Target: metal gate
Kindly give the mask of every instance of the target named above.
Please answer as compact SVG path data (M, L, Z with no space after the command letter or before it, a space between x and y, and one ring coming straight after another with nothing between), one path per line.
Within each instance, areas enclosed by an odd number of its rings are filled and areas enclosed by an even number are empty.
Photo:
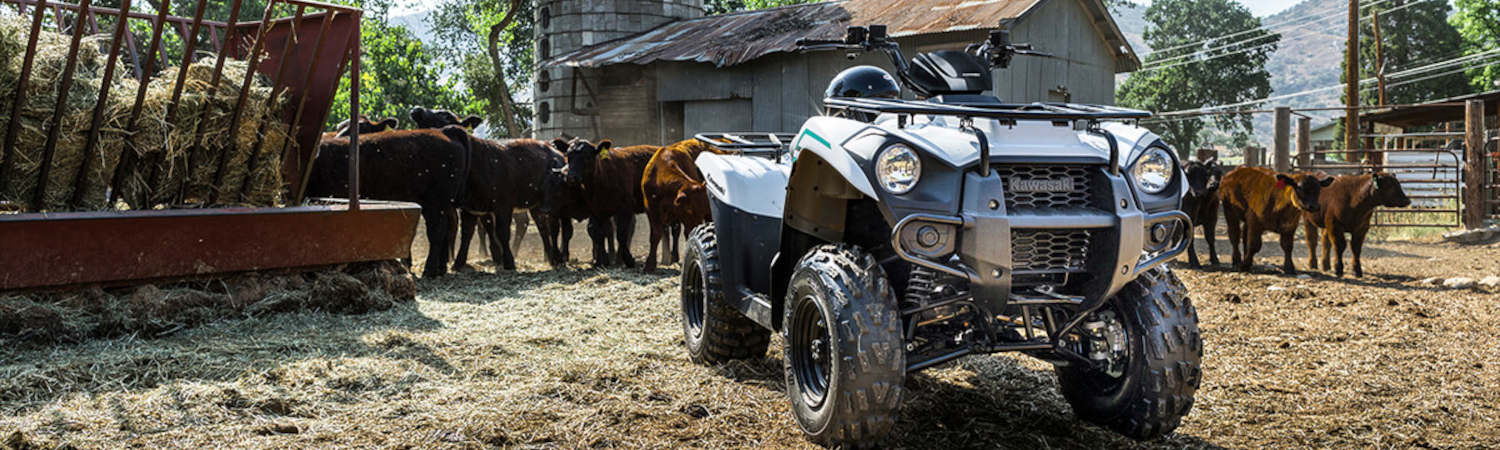
M1385 142L1397 143L1404 148L1390 148L1314 151L1306 163L1296 166L1295 170L1313 172L1322 171L1332 175L1353 175L1378 171L1392 174L1399 179L1413 205L1405 208L1377 208L1371 225L1377 227L1404 227L1459 228L1463 226L1462 205L1464 160L1462 142L1465 133L1434 132L1430 133L1410 133L1367 136ZM1372 158L1359 158L1363 154L1381 154L1383 162L1377 165L1369 162ZM1354 162L1337 161L1338 157Z

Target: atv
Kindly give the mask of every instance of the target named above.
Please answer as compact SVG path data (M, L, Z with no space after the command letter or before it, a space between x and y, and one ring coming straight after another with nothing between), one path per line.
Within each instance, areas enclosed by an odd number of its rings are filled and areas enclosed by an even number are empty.
M697 137L720 150L696 158L710 195L712 221L691 231L681 276L681 319L691 360L705 365L765 356L772 332L781 335L787 396L797 423L811 440L827 445L876 446L892 430L904 396L906 375L969 355L1018 351L1054 364L1062 393L1079 418L1140 440L1171 433L1191 408L1200 379L1201 344L1196 313L1181 282L1163 263L1186 250L1190 218L1179 209L1186 184L1175 152L1157 136L1133 123L1151 114L1117 107L1060 103L1011 104L984 94L993 84L991 68L1004 69L1015 55L1040 55L1025 44L1011 44L1007 30L993 30L986 41L955 50L919 54L908 65L897 44L878 26L850 27L844 40L800 40L802 51L884 52L889 56L902 86L924 100L830 93L824 115L808 119L797 134L714 133Z

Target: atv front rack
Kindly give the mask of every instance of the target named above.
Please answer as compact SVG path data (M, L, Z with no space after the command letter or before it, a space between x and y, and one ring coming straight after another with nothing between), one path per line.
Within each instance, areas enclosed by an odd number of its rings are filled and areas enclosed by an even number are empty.
M1026 104L1004 103L971 103L947 104L916 100L869 98L832 97L824 99L824 105L829 109L878 114L923 115L936 115L1009 120L1063 121L1084 120L1090 121L1109 120L1136 120L1150 118L1152 114L1146 111L1111 106L1064 103L1032 103Z
M794 134L786 133L758 132L715 132L713 133L701 133L694 135L695 139L722 151L737 154L773 157L779 161L781 155L794 140Z

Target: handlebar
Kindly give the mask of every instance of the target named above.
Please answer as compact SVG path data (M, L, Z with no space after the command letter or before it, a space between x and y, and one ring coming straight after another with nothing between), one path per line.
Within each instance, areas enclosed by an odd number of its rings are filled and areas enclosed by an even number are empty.
M796 46L802 47L832 45L840 45L847 44L842 40L818 39L800 39L796 41Z

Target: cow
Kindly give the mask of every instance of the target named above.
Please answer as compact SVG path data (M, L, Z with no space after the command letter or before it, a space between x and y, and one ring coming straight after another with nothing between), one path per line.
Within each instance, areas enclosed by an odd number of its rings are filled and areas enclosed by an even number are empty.
M472 130L483 123L483 117L472 115L460 120L456 114L446 110L435 110L418 106L412 108L408 113L416 128L429 128L438 129L451 125L457 125ZM529 215L527 211L516 211L511 215L515 225L511 248L512 252L518 252L529 225ZM461 214L461 222L464 236L472 236L476 224L481 227L488 227L493 226L493 217L488 215L474 216L467 214ZM489 247L487 240L488 234L480 233L481 248L488 253ZM465 240L460 247L466 249L469 243Z
M549 226L559 250L559 259L565 263L570 257L570 244L574 229L573 221L587 221L587 230L592 241L600 244L593 247L595 261L608 261L615 250L616 244L613 237L605 231L610 228L608 220L593 220L584 198L582 188L566 182L563 168L557 167L549 173L544 183L542 204L537 208L553 221ZM560 150L566 150L566 142Z
M1303 211L1316 213L1320 211L1319 196L1322 188L1332 184L1333 178L1320 174L1297 173L1293 174L1277 173L1267 168L1242 166L1225 175L1221 183L1220 196L1232 249L1232 263L1240 271L1249 272L1262 245L1262 234L1269 231L1279 234L1284 257L1283 269L1288 276L1296 273L1292 255L1295 234Z
M660 147L643 145L615 148L610 140L602 140L597 145L583 139L575 139L568 143L567 166L564 173L567 183L581 186L591 219L591 235L596 222L606 233L612 231L616 239L617 249L614 255L617 263L633 268L635 263L629 249L634 229L634 214L645 213L642 179L646 166ZM596 256L602 254L601 242L597 239L594 243ZM596 259L595 265L603 265L609 262Z
M364 135L389 130L399 129L399 121L395 118L387 118L378 122L373 122L364 116L360 116L359 121L359 134ZM349 121L347 119L337 124L334 129L323 133L320 140L326 139L330 139L349 136ZM442 127L435 127L439 129Z
M1191 217L1193 227L1202 227L1207 245L1209 264L1218 266L1219 262L1215 245L1215 235L1220 203L1218 189L1224 174L1216 156L1206 161L1190 161L1183 164L1183 170L1188 182L1188 191L1183 198L1183 210ZM1195 243L1190 241L1188 247L1188 261L1190 266L1196 268L1200 266ZM1191 228L1188 233L1191 237Z
M362 135L359 142L360 160L360 198L412 202L420 205L426 228L430 249L423 272L423 277L437 277L447 273L447 256L453 243L453 229L456 221L455 206L464 200L464 189L467 184L470 144L469 133L460 127L446 127L440 130L396 130ZM321 141L308 178L306 193L307 197L343 197L348 195L349 139L333 138Z
M654 271L657 263L657 245L661 242L667 265L676 263L679 254L677 243L682 228L690 229L710 219L709 204L703 176L696 167L695 160L703 151L719 153L709 145L694 139L679 142L663 148L656 152L645 168L642 183L644 202L650 228L650 246L645 264L645 271Z
M548 226L550 221L534 209L542 203L546 178L553 168L563 166L564 156L542 141L527 139L500 141L471 137L471 150L470 170L461 209L472 216L493 215L494 220L482 223L485 233L491 237L490 250L497 266L505 270L515 270L514 251L504 243L509 242L511 212L519 210L530 211L542 237L544 252L551 265L558 267L566 262L558 259L558 252ZM473 218L466 218L454 263L455 271L467 268L468 245L474 227L468 223Z
M1398 178L1388 173L1336 176L1332 185L1322 190L1319 196L1320 211L1303 213L1309 252L1308 267L1317 267L1318 241L1323 241L1325 251L1322 260L1322 270L1329 270L1329 253L1335 253L1337 262L1335 268L1336 275L1342 278L1344 271L1343 253L1346 246L1345 234L1349 234L1352 247L1354 277L1362 277L1361 253L1364 240L1370 229L1371 220L1377 207L1408 207L1412 202L1404 191Z

